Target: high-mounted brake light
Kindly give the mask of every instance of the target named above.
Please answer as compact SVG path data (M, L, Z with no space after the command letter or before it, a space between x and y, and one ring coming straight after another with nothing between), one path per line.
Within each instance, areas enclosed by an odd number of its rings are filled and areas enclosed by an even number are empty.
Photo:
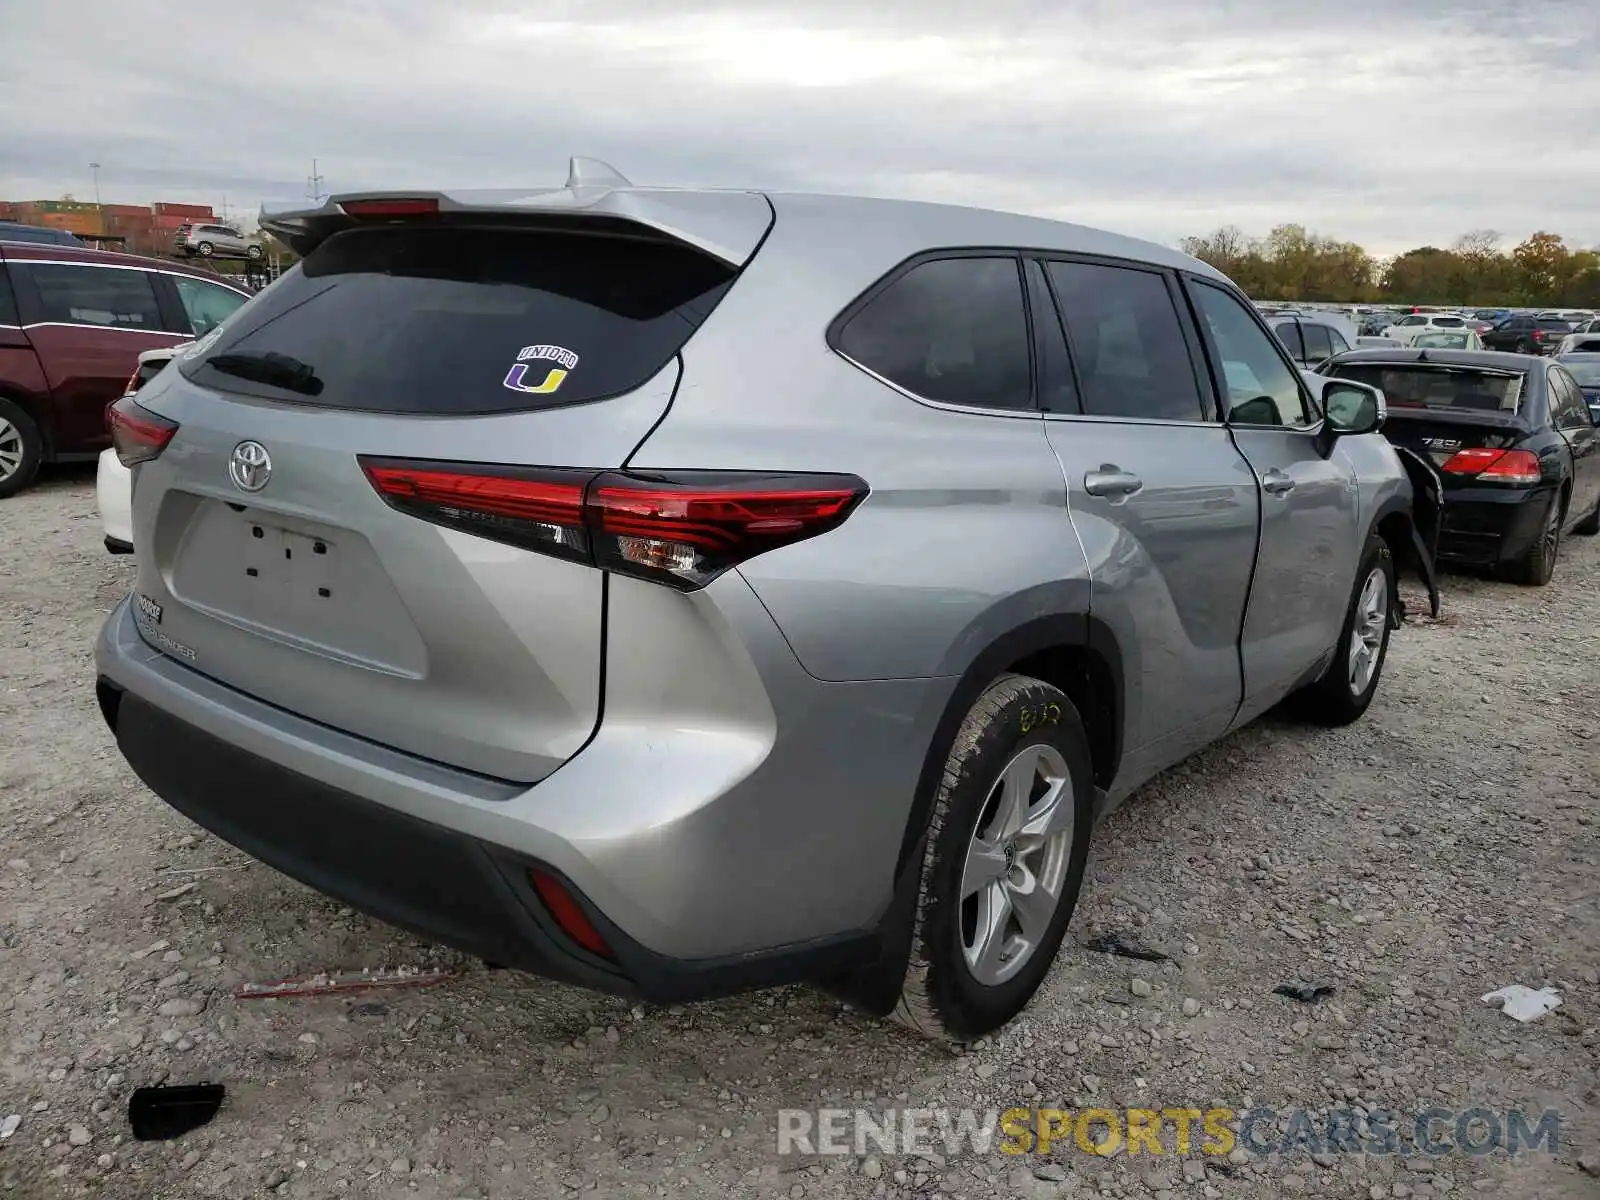
M157 458L171 441L180 425L139 405L129 396L125 395L111 405L107 412L107 420L118 459L128 467Z
M869 491L865 481L850 475L695 472L650 473L490 466L364 458L360 462L373 486L390 506L427 521L529 549L689 590L704 586L730 567L769 550L822 534L842 524Z
M1470 448L1457 451L1442 465L1441 470L1454 475L1469 476L1485 482L1525 485L1538 483L1542 477L1541 465L1537 455L1525 450L1503 450L1491 448Z
M439 200L432 198L390 198L386 199L354 200L341 202L340 206L347 215L365 218L380 218L414 216L439 213Z

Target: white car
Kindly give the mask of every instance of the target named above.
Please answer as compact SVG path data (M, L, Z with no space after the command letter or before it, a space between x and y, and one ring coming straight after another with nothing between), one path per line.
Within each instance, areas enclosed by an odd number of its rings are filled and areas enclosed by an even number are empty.
M1583 352L1593 352L1600 347L1600 318L1580 323L1560 342L1555 352L1558 355Z
M1408 345L1414 335L1423 332L1448 331L1458 331L1470 326L1469 320L1458 315L1439 313L1414 313L1406 315L1382 330L1382 336L1393 338Z
M101 453L98 462L96 498L107 550L115 554L133 553L131 522L132 473L119 459L114 449L108 448ZM125 394L133 394L154 378L179 352L192 343L146 350L139 355L138 364L126 387Z

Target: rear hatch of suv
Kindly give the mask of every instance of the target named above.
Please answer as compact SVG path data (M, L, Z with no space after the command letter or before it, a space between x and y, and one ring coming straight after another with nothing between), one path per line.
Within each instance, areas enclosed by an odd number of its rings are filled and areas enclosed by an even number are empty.
M680 373L679 351L727 292L770 221L770 208L759 194L727 193L721 201L739 250L714 253L673 231L671 206L653 223L649 200L629 200L627 213L409 212L404 204L343 202L359 219L338 212L303 223L302 262L209 335L138 396L120 442L153 448L136 486L137 618L147 642L216 680L304 717L417 756L502 779L537 782L583 746L600 716L606 575L562 550L573 529L565 511L598 469L619 468L667 411Z

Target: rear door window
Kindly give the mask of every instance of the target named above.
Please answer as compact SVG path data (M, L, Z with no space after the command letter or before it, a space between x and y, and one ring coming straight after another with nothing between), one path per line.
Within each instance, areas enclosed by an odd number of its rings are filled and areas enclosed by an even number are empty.
M41 322L71 324L159 332L165 329L149 274L137 269L104 267L34 261L25 268L39 296Z
M1305 362L1318 363L1330 357L1334 351L1328 327L1320 324L1305 324L1302 329L1305 346Z
M846 321L836 336L837 349L849 359L919 398L956 405L1021 410L1034 408L1028 323L1017 259L1010 257L957 257L920 262L897 277Z
M4 265L0 263L0 326L20 326L20 318L11 284Z
M1305 344L1300 323L1296 321L1281 322L1274 326L1274 331L1293 357L1304 360L1306 355Z
M1183 328L1165 275L1156 271L1094 263L1051 261L1046 266L1065 325L1069 345L1081 384L1083 408L1086 414L1110 417L1175 421L1204 421L1205 412Z
M456 415L490 414L604 399L642 386L672 359L724 295L735 275L732 268L682 243L537 230L395 225L349 230L331 237L231 319L214 342L180 364L183 374L209 387L349 410Z
M1559 429L1574 430L1592 427L1593 422L1578 385L1560 368L1552 368L1548 376L1552 422Z

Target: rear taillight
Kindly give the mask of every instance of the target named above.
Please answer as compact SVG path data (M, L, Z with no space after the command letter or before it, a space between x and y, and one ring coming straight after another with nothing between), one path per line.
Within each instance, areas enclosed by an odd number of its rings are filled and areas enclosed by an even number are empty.
M1542 477L1541 465L1537 455L1525 450L1504 450L1489 448L1461 449L1444 463L1441 470L1451 474L1474 477L1482 481L1524 485L1539 483Z
M1543 341L1545 337L1545 331L1536 329L1531 334L1531 339L1536 342Z
M110 406L107 413L108 424L117 456L124 466L130 467L157 458L171 441L180 425L139 405L129 396L125 395Z
M388 198L386 199L356 200L342 202L340 206L347 215L364 218L391 218L435 214L439 213L439 201L434 198Z
M373 486L393 508L425 520L509 544L690 590L701 587L730 567L766 551L825 533L843 523L869 490L857 476L736 472L629 473L610 471L485 466L364 458L359 461Z

